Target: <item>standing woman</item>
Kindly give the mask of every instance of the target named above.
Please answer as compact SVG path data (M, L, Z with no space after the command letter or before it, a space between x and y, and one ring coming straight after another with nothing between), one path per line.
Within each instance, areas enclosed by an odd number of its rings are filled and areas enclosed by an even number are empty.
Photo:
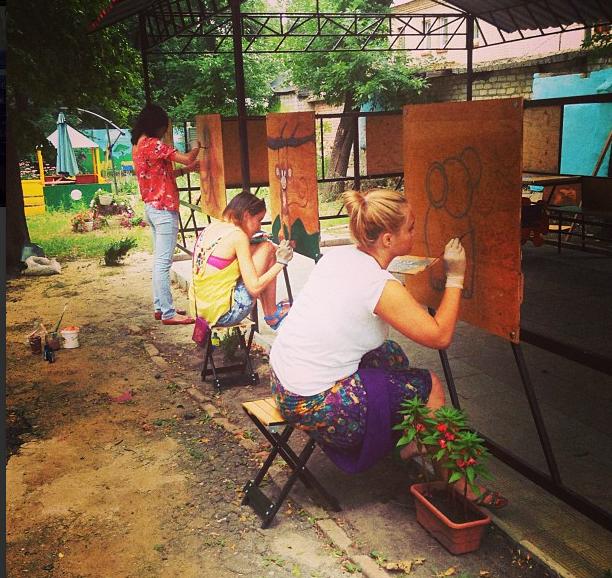
M418 395L432 411L444 404L444 392L439 378L432 371L413 367L398 344L387 339L390 326L416 343L430 348L445 349L450 345L458 316L466 264L465 252L459 239L451 239L446 246L443 259L446 267L446 286L435 316L431 316L387 269L393 258L411 253L416 218L402 192L385 189L376 189L369 192L349 191L343 196L350 219L350 232L356 244L332 249L319 261L296 300L272 347L270 356L272 392L284 418L311 435L339 467L350 473L361 471L371 466L395 446L392 428L401 421L401 402ZM501 508L507 501L497 493L489 493L485 506ZM417 449L406 445L401 456L406 458Z
M154 316L165 325L179 325L195 323L194 319L185 315L186 311L174 308L171 290L170 275L173 254L176 246L179 223L179 195L175 178L198 169L197 158L199 147L186 154L181 153L161 141L169 126L168 114L159 106L154 104L148 104L140 113L132 130L133 159L141 196L145 204L145 216L151 227L154 246L153 284ZM173 161L187 166L177 169L173 169Z

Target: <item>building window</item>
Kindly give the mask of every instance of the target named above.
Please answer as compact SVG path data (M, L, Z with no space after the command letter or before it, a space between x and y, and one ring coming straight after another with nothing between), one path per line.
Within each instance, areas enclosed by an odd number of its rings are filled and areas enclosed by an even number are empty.
M425 36L426 34L425 43L425 48L427 49L431 49L432 47L432 38L430 34L431 23L431 19L424 19L423 22L423 32Z

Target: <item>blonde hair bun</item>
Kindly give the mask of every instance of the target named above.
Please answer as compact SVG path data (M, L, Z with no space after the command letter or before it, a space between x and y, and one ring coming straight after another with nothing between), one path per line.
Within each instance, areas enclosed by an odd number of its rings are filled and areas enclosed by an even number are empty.
M405 214L403 208L407 202L403 192L391 189L377 188L366 191L360 191L350 190L343 193L343 200L350 219L349 224L351 235L358 244L365 246L369 246L375 243L382 232L397 232L405 221Z

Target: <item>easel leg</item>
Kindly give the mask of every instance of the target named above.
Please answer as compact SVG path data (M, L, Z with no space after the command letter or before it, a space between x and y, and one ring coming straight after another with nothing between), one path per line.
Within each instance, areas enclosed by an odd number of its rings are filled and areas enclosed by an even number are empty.
M561 485L561 478L548 435L533 386L530 379L520 344L511 343L512 348L531 411L542 447L552 479L556 484Z

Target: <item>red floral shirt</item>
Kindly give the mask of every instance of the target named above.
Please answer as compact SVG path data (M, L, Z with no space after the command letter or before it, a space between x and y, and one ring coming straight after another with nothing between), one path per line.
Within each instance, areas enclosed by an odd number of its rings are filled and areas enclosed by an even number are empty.
M173 173L173 164L171 158L176 149L164 143L158 138L145 137L133 149L133 160L141 196L144 202L159 210L179 211L179 193Z

